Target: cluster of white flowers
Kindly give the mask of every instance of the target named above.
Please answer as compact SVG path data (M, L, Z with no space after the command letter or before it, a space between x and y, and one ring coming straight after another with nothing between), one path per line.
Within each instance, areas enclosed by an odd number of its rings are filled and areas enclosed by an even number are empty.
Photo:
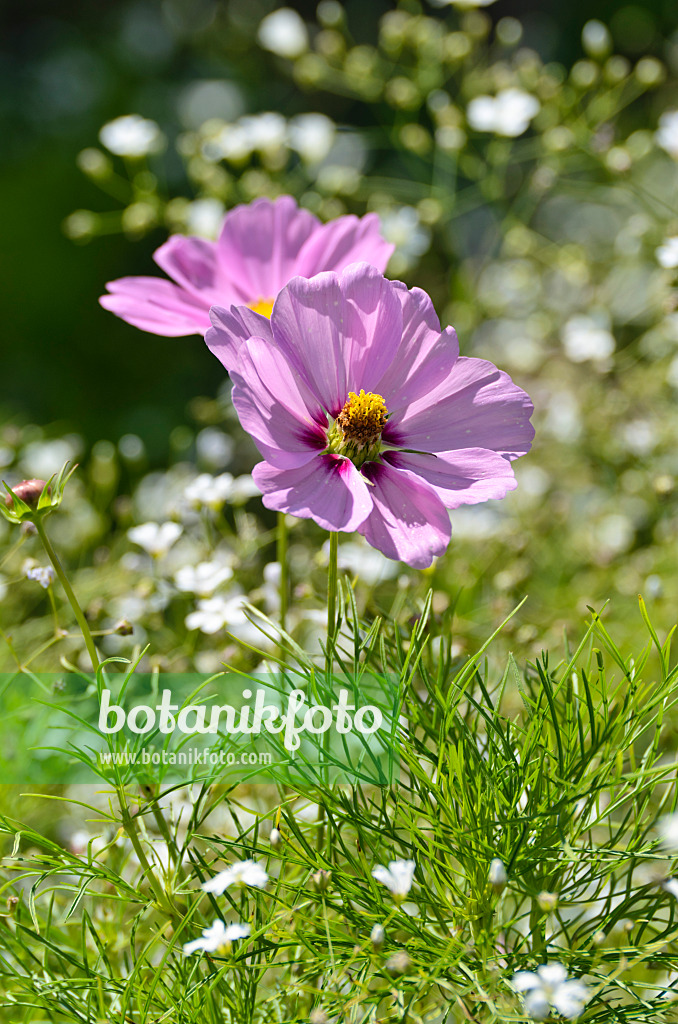
M579 980L569 979L566 969L560 963L548 963L539 967L536 972L528 971L520 971L513 976L512 983L517 992L524 993L525 1010L535 1020L545 1020L554 1010L562 1016L572 1020L581 1015L590 996L587 986Z
M160 558L166 554L182 534L182 528L180 524L173 522L166 522L161 524L154 522L147 522L131 528L127 532L128 538L154 558Z
M184 496L188 502L197 508L204 507L216 512L220 510L227 501L233 504L241 504L260 493L251 476L247 474L234 478L229 472L214 476L208 473L201 473L184 488Z
M140 158L162 150L165 144L165 138L158 125L155 121L144 118L137 114L132 114L119 117L103 125L99 133L100 142L114 155L130 158Z
M37 582L43 589L48 589L54 581L55 577L54 569L50 566L41 566L28 564L25 569L25 575L27 579Z
M288 148L298 154L304 162L310 165L320 165L331 152L336 136L336 124L325 114L311 112L297 115L288 121L281 113L268 111L252 115L245 115L230 123L222 123L216 132L208 122L210 131L202 147L203 156L211 160L225 159L237 163L247 160L253 153L270 154Z
M466 114L469 125L476 131L492 133L507 137L516 137L522 135L528 128L532 119L539 113L540 104L536 97L520 89L512 87L501 91L495 97L484 95L473 98L468 105Z
M268 875L262 866L252 859L236 862L201 885L205 892L215 895L221 895L231 886L265 888L268 882ZM189 955L197 951L214 952L223 955L230 953L233 942L248 937L251 930L249 924L243 923L225 924L222 920L216 919L212 926L204 930L201 937L183 945L184 954Z

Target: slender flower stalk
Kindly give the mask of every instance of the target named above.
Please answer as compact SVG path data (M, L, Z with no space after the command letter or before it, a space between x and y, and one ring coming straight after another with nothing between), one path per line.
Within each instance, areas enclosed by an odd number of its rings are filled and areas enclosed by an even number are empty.
M46 533L42 519L36 516L34 524L49 559L63 588L82 634L95 674L100 669L100 663L92 635L89 626L71 585L60 561Z
M330 532L329 560L328 565L328 594L327 617L327 662L328 681L332 668L333 652L336 630L336 605L338 578L338 532Z
M281 630L285 632L289 600L288 540L288 533L285 513L278 511L277 522L277 560L280 566L280 575L279 588L280 604L279 617Z
M63 566L46 533L42 517L35 516L34 524L49 559L61 583L82 634L95 674L100 671L101 665L90 629ZM154 873L141 843L136 823L130 812L123 785L115 784L121 812L123 827L130 841L159 906L171 915L176 913Z

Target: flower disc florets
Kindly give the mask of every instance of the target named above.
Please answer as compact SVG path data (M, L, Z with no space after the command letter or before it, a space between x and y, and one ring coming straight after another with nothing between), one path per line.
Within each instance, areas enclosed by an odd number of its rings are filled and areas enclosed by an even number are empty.
M328 452L346 456L358 467L377 458L381 449L381 437L388 418L388 411L382 395L362 390L359 394L349 391L349 396L328 434Z

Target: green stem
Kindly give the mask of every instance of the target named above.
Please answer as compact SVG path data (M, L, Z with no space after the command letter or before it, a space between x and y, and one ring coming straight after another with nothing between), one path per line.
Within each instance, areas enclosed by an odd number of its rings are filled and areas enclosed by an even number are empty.
M100 669L100 663L90 629L63 567L45 531L41 518L36 518L35 526L48 556L60 581L77 621L87 648L95 673ZM123 787L116 784L116 790L121 810L123 827L131 842L138 859L150 885L157 903L171 915L176 914L153 871L141 843L136 823L130 813Z
M50 561L62 586L70 604L83 636L95 673L99 670L100 664L90 629L61 563L47 535L41 518L36 517L35 526Z
M279 594L280 598L280 626L282 630L286 630L286 624L289 600L288 540L288 531L285 513L278 511L277 524L277 560L280 566Z
M336 610L338 575L338 532L330 532L330 542L328 572L328 599L327 622L327 666L328 678L332 670L333 650L336 628Z

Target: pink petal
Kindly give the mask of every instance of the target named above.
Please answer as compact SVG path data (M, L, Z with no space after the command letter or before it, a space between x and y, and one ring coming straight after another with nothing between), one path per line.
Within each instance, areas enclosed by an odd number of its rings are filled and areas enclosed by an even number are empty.
M149 332L170 337L204 334L210 326L208 311L209 305L194 298L172 282L160 278L146 277L127 277L107 283L110 294L101 297L99 301L102 306L132 325Z
M486 360L461 357L456 362L450 374L427 394L416 400L403 411L390 418L382 436L387 443L428 452L445 452L472 447L490 449L515 459L529 451L535 432L529 421L534 408L528 395L513 383L510 377Z
M198 301L206 304L207 308L219 298L222 303L236 301L236 296L220 293L219 284L218 255L216 243L205 239L177 235L173 235L153 253L154 261L187 293Z
M217 245L222 277L237 289L244 304L249 304L261 299L273 299L297 272L296 264L301 248L320 223L310 212L299 208L291 197L283 196L274 201L262 197L251 204L236 207L227 214Z
M423 290L416 288L409 290L400 282L393 282L393 286L401 302L403 311L403 328L401 340L391 363L377 387L377 391L384 397L391 416L416 400L431 393L436 386L449 375L458 357L459 351L456 333L451 327L442 332L438 318L430 298Z
M354 264L339 275L324 272L311 279L295 278L279 295L272 312L272 324L274 336L291 362L332 417L338 415L351 391L373 391L389 365L402 334L402 316L400 302L391 282L367 264Z
M416 454L400 452L385 452L383 458L392 468L406 470L421 478L431 485L447 508L455 508L463 504L474 504L491 499L501 499L517 485L511 464L505 457L494 451L478 448L469 448L444 453L430 454Z
M303 518L311 518L325 529L332 531L353 531L369 516L372 506L370 491L364 479L349 460L336 455L320 454L303 466L293 469L278 469L265 462L256 466L253 471L253 479L264 495L263 502L265 506Z
M216 305L210 309L209 315L213 326L206 333L205 340L209 349L229 372L237 363L238 356L242 343L253 337L261 338L272 344L273 338L270 321L267 317L258 314L246 306L233 306L229 309Z
M234 385L232 399L243 428L252 435L256 445L267 460L277 467L302 466L325 448L327 419L314 397L304 383L296 378L288 362L275 344L266 339L252 338L242 343L236 364L230 370Z
M294 275L310 277L324 271L341 271L351 263L360 262L369 263L383 273L395 247L381 236L379 220L377 214L369 214L360 219L353 215L344 216L317 228L305 243L299 255Z
M384 463L368 463L362 468L363 475L371 482L370 492L374 510L359 529L369 543L391 559L403 561L414 568L422 569L430 566L434 557L443 554L450 540L451 528L448 513L434 489L411 473L394 468Z

